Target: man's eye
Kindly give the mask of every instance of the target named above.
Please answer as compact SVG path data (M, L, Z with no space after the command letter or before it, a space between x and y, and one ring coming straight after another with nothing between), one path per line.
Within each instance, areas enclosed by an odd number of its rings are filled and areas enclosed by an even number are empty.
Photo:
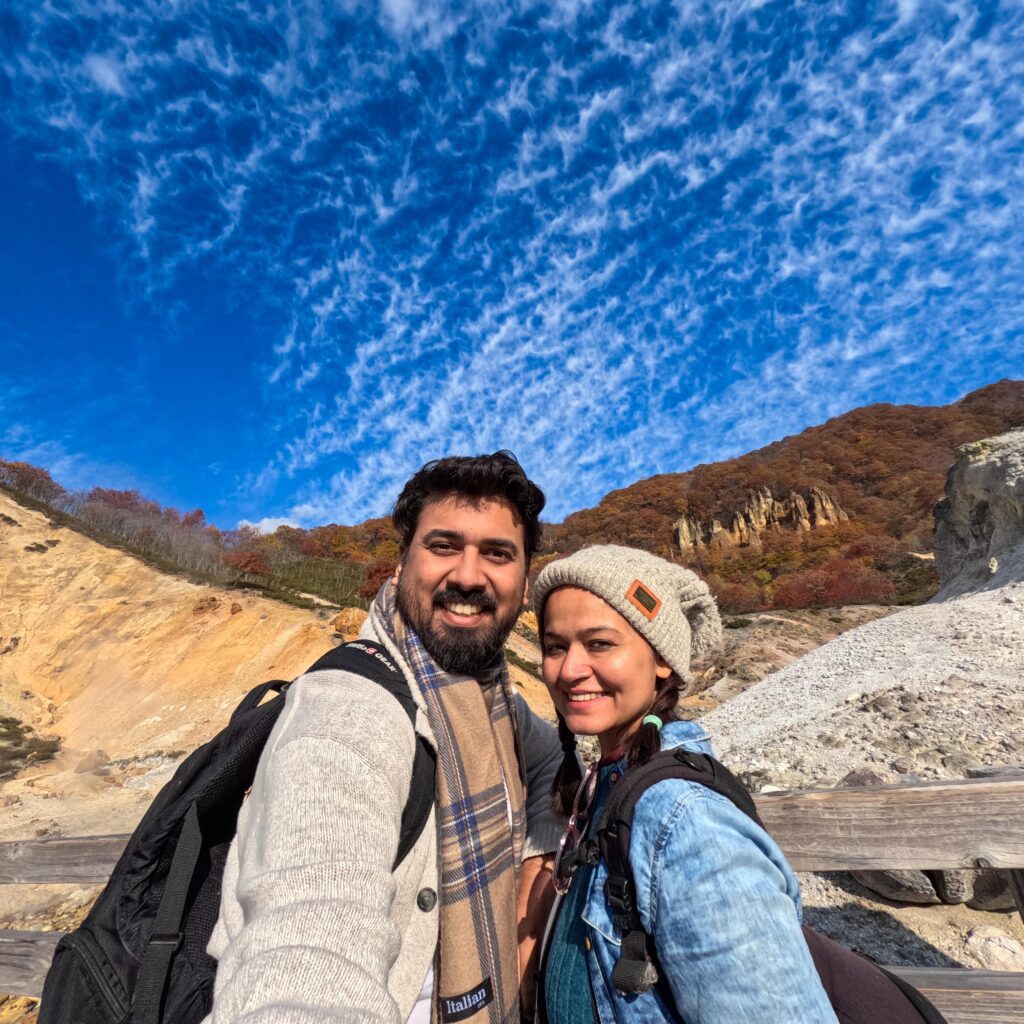
M491 560L500 563L506 563L512 560L512 556L511 553L503 549L495 549L487 552L487 557Z
M435 542L430 545L430 550L435 553L443 554L452 552L456 550L453 544L445 542Z

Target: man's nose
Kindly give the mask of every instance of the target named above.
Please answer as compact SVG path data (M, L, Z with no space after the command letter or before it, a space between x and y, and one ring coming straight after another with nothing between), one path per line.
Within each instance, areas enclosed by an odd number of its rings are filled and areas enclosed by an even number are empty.
M448 582L466 591L484 588L487 582L483 569L483 564L479 553L471 547L466 547L461 553L456 564L452 567L448 575Z

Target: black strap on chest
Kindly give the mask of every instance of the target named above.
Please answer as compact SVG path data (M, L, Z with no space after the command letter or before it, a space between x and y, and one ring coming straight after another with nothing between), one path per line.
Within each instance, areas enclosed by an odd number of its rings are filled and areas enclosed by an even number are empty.
M614 987L625 994L647 992L659 982L659 974L653 943L641 924L629 855L632 825L637 803L649 787L667 779L680 779L698 783L725 796L750 818L763 827L750 794L739 780L713 757L679 748L675 748L657 753L645 764L627 773L613 789L596 825L594 841L607 868L606 896L613 921L623 933L622 951L612 975Z

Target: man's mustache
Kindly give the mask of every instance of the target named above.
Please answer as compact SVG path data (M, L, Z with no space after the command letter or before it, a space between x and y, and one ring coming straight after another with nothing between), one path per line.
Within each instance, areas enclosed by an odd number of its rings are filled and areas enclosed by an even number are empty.
M496 602L494 598L481 590L464 591L458 588L449 586L443 590L436 592L433 597L433 603L436 608L448 608L453 604L470 604L482 611L492 613L496 611Z

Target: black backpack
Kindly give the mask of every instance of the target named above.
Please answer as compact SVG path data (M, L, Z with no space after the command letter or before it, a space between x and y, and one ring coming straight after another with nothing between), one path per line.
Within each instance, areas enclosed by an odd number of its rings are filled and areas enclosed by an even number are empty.
M668 1007L675 1005L666 979L659 973L653 943L644 931L635 899L635 887L629 860L630 835L637 801L650 786L670 778L694 781L720 793L763 828L753 800L744 785L715 758L679 748L659 752L645 764L626 773L613 790L596 823L594 836L577 850L577 861L595 864L603 858L607 869L606 896L614 922L623 934L621 953L612 976L613 985L624 994L640 993L656 987ZM814 963L840 1024L947 1024L946 1020L922 994L902 979L805 925L802 930Z
M252 783L264 745L284 705L288 683L275 679L256 688L241 701L225 729L184 761L155 799L131 837L108 882L80 928L60 940L44 986L38 1024L198 1024L211 1010L216 961L205 951L219 913L222 877L229 846L235 834L238 812ZM370 642L356 641L334 648L315 663L309 671L332 668L353 672L377 682L397 699L415 723L416 708L403 674ZM435 763L432 749L418 736L410 794L402 815L400 840L394 863L398 866L423 832L434 799ZM272 691L277 695L261 704Z

